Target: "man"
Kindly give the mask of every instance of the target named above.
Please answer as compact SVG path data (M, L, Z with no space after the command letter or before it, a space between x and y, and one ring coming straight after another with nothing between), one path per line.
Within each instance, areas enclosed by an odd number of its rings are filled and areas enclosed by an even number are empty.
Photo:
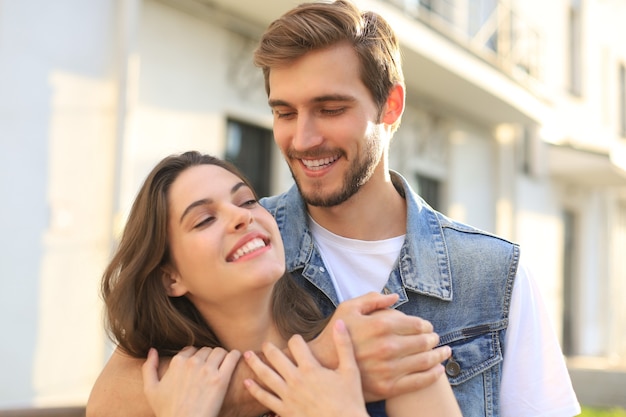
M269 26L255 54L255 63L263 69L270 106L274 114L274 137L291 170L297 186L286 193L262 201L278 222L285 244L288 271L312 293L324 311L330 314L338 303L372 291L399 294L395 309L432 322L442 344L452 347L452 355L445 363L445 370L465 416L573 416L580 412L555 335L550 329L536 289L525 268L521 266L518 246L447 218L428 207L410 188L402 177L388 169L388 151L390 141L402 118L405 94L398 42L391 28L379 14L362 13L346 1L299 5ZM427 335L394 324L394 320L386 320L387 326L357 326L365 319L393 313L387 310L364 316L374 308L348 304L335 314L354 318L346 321L352 333L367 400L377 400L424 386L437 377L431 361L437 351L425 342ZM88 416L106 415L105 408L127 411L130 399L137 400L136 387L141 386L140 361L133 361L116 353L107 366L90 399ZM332 351L324 333L313 343L316 356L327 366L333 366ZM414 348L407 357L396 350L386 368L380 351L411 339ZM232 411L246 394L232 383L223 411ZM386 328L385 340L367 336L367 332ZM132 381L136 390L118 389L115 381ZM384 408L380 402L369 406L370 414L382 415ZM393 337L402 332L413 334L405 338ZM367 362L370 351L375 358L375 362Z
M550 328L539 294L525 268L520 266L518 246L446 218L428 207L398 174L389 171L387 158L390 140L402 117L405 93L398 42L392 30L380 15L360 12L348 2L340 1L329 4L306 4L295 8L269 26L255 54L255 63L264 70L266 89L274 116L274 137L290 168L298 188L263 202L278 221L286 246L287 266L330 312L335 304L370 291L399 293L396 309L431 321L442 342L452 348L452 355L446 364L446 372L465 416L573 416L580 412L556 337Z

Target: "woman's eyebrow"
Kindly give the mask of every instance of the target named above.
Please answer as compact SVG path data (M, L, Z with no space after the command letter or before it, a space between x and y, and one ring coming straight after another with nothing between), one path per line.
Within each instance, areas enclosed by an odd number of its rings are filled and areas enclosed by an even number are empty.
M230 194L232 195L236 193L240 188L245 187L249 187L242 181L233 186L231 189Z
M183 223L182 222L187 214L196 207L205 205L209 205L213 203L213 199L209 198L206 198L195 201L188 206L186 208L182 214L180 218L179 223ZM236 193L239 189L243 187L248 187L243 181L237 183L231 188L230 193L232 195Z
M184 218L190 211L199 206L212 204L213 200L211 199L202 199L195 201L188 206L187 207L182 214L180 218L179 223L183 222Z

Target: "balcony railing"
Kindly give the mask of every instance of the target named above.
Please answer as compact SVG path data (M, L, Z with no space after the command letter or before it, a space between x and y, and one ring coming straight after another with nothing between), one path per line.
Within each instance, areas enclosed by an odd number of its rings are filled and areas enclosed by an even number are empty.
M411 18L419 21L488 62L526 87L533 87L542 79L541 56L542 40L540 34L519 14L513 8L510 1L502 0L382 0L400 9Z

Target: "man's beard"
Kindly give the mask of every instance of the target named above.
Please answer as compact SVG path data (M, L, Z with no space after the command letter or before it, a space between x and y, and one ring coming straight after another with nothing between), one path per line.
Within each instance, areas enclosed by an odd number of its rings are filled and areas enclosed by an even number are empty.
M314 181L309 190L305 191L298 180L290 166L292 176L304 201L309 205L319 207L333 207L341 204L346 201L358 192L363 185L370 179L380 160L380 139L376 138L370 142L370 146L366 149L362 159L356 161L351 164L343 179L342 187L337 191L331 193L323 192L328 185L325 180Z

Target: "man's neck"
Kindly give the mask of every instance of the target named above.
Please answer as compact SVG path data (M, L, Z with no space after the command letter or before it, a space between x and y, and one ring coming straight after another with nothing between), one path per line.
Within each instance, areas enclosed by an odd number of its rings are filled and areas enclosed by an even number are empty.
M406 231L406 203L404 199L395 188L388 175L384 180L377 181L372 179L355 194L346 201L339 205L331 207L321 207L307 206L308 211L312 218L320 225L331 232L344 237L362 240L381 240L403 235Z

